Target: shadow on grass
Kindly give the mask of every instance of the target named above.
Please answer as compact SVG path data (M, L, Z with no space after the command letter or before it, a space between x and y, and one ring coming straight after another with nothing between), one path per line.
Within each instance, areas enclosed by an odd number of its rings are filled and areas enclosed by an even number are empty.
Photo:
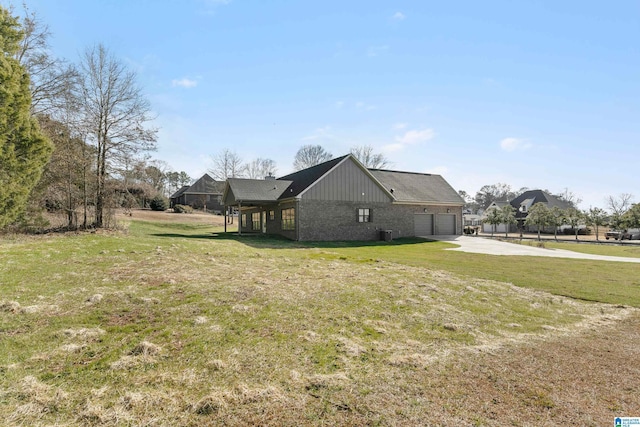
M420 238L401 238L390 241L333 241L299 242L290 240L280 236L246 233L240 235L236 232L211 232L205 234L157 233L151 234L156 237L177 238L202 239L224 241L234 241L255 248L282 249L307 248L326 248L324 249L339 248L368 247L388 247L415 244L436 243L437 241Z

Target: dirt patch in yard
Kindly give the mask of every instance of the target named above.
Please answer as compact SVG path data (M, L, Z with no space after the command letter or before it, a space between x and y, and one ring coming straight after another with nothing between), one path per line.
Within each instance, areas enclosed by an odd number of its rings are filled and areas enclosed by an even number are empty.
M501 426L508 425L527 425L531 426L570 425L593 426L612 425L616 416L635 416L640 413L640 366L637 362L640 355L640 314L637 313L624 320L590 330L578 335L502 349L494 353L480 353L440 368L437 381L433 382L435 396L430 397L439 402L441 420L464 419L472 425ZM435 413L434 421L439 417Z

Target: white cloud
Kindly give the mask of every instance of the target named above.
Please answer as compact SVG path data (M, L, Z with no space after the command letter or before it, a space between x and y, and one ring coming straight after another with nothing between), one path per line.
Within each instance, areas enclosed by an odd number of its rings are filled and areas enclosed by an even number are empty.
M428 141L435 137L435 132L431 129L425 129L421 130L411 130L407 131L402 135L395 137L395 143L389 144L381 148L385 152L394 152L402 150L408 146L417 144ZM407 126L406 124L398 124L403 126L397 130L399 130Z
M213 15L218 7L223 6L230 4L233 0L200 0L201 5L202 3L203 8L202 13L209 15Z
M313 131L312 134L301 138L301 141L313 141L323 139L332 139L333 135L330 133L331 127L327 125L321 128L318 128Z
M397 123L393 125L393 129L396 130L401 130L405 129L408 125L408 123Z
M184 78L180 79L176 79L172 80L172 86L177 87L175 86L186 88L192 88L197 86L198 82L195 80L187 78Z
M356 105L356 109L362 111L368 111L373 110L376 108L375 105L364 103L366 102L357 102Z
M385 146L382 147L382 151L385 152L394 152L402 150L405 146L404 144L398 143L392 143L394 144L389 144Z
M400 21L404 20L406 17L403 13L398 11L392 16L392 20L397 22Z
M389 47L388 45L384 45L380 46L370 46L367 50L367 56L370 57L375 57L387 51L388 51Z
M397 142L406 145L410 145L418 143L427 141L431 139L435 136L433 129L425 129L423 130L412 130L405 132L405 134L401 136L397 136L395 139Z
M522 139L510 137L501 140L500 143L501 148L506 151L511 152L519 150L527 150L531 148L532 144Z
M344 106L344 102L342 101L338 101L335 103L335 107L338 109L340 109Z

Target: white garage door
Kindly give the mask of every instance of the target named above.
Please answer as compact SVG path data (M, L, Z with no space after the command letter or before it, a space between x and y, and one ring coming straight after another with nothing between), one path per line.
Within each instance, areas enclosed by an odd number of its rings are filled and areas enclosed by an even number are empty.
M433 214L414 214L414 222L415 236L422 236L433 235Z
M488 223L484 223L483 226L483 232L489 233L493 232L498 233L504 233L506 229L506 225L504 224L497 224L495 230L493 230L493 225Z
M437 234L442 235L455 235L456 225L456 218L455 214L437 214Z

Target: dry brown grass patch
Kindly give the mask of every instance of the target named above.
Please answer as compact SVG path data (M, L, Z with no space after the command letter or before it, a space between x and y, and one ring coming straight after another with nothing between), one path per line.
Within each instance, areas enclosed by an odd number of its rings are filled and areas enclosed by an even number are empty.
M8 312L17 314L24 313L24 310L19 302L15 301L1 301L0 304L0 311Z
M81 328L75 329L69 328L61 331L61 335L66 338L75 339L79 339L83 341L90 341L95 340L99 338L106 333L103 329L99 328Z
M25 403L17 406L10 420L17 423L39 418L43 414L57 411L59 407L63 405L68 396L66 392L56 387L53 387L41 382L33 376L25 376L19 383L17 389L17 398Z
M157 345L147 341L143 341L137 345L132 349L130 354L134 356L155 356L159 355L162 351L161 347Z

